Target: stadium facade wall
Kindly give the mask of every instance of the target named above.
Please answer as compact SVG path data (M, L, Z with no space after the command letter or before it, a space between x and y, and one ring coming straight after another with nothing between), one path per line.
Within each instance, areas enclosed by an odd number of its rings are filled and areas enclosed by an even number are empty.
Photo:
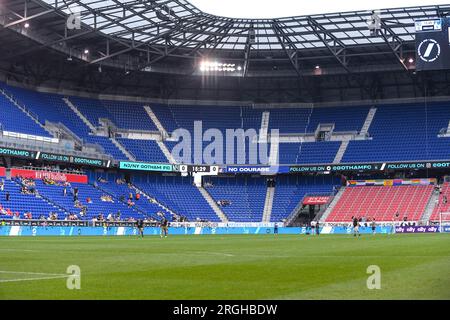
M43 180L44 178L49 179L60 182L66 182L77 183L88 184L88 176L84 175L70 174L59 172L44 171L38 170L14 169L14 167L11 171L11 177L15 177L19 176L23 178L29 178L39 180ZM0 173L1 176L1 170Z
M128 227L83 227L69 226L55 227L33 226L0 226L0 236L97 236L137 236L137 232L136 228ZM217 228L203 227L181 228L169 227L169 235L220 235L233 234L237 235L242 234L274 234L274 228L268 227L251 227L247 228L239 227L230 228L220 227ZM333 234L352 235L352 227L337 227L325 226L320 229L320 234ZM279 234L306 235L311 231L304 227L281 227L277 229ZM146 227L143 233L148 236L159 236L160 232L160 228L156 227ZM413 233L435 233L439 232L439 227L428 228L424 227L417 227L415 232ZM392 226L377 226L375 232L379 234L393 233ZM372 233L371 227L364 227L359 229L362 234L368 234ZM450 226L443 227L443 232L450 232ZM422 228L421 230L417 230L418 228Z

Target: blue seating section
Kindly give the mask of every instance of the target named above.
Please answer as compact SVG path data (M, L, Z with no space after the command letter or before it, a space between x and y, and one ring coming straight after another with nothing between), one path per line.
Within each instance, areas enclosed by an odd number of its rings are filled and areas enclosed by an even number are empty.
M281 143L279 146L279 157L280 155L279 163L286 164L315 164L332 163L341 144L341 142L334 142L325 141L327 142L307 143Z
M450 103L441 103L428 106L422 105L412 105L382 106L377 108L377 112L369 130L373 140L359 141L351 141L343 157L342 162L346 163L359 162L382 161L436 160L448 160L450 157L450 138L438 138L439 131L443 128L447 128L450 118Z
M42 93L8 86L7 89L9 91L29 109L38 115L39 119L45 119L49 121L57 123L60 122L63 124L85 142L88 143L98 144L103 147L106 153L109 154L118 160L128 160L126 156L106 137L91 136L89 127L64 103L63 96L54 94Z
M0 192L0 203L4 210L10 209L13 213L18 212L21 218L24 218L24 213L29 211L32 215L33 219L38 219L42 215L47 218L50 212L53 212L58 214L59 219L63 219L65 216L65 211L54 205L48 202L43 198L37 195L27 194L21 194L21 187L16 182L8 180L4 180L5 187L3 192ZM10 196L10 200L6 202L6 193L9 192ZM8 218L5 216L0 214L1 219Z
M205 188L216 201L227 200L231 202L230 205L222 206L222 210L226 215L230 221L244 222L261 221L263 213L267 189L266 178L236 177L229 178L209 177L207 181L211 182L212 186Z
M280 129L280 133L314 133L319 124L331 123L335 124L335 131L360 131L368 114L370 107L360 106L353 107L343 107L337 108L329 107L311 108L313 107L304 108L270 109L269 129Z
M157 220L159 220L158 216L158 212L163 212L168 218L171 215L164 209L156 204L151 202L142 195L139 200L136 200L136 191L128 186L128 184L118 184L113 181L109 181L105 183L98 183L98 188L105 191L109 194L113 194L115 198L120 200L122 196L126 202L129 198L130 192L133 197L133 202L135 202L135 208L145 212L147 216Z
M164 176L153 175L135 179L133 183L147 194L157 200L166 207L180 215L187 217L189 221L195 221L198 219L215 222L219 222L221 221L203 197L198 189L192 183L192 177Z
M276 185L272 209L271 222L279 222L288 217L296 207L305 195L330 195L333 191L333 187L341 184L338 178L327 176L306 177L300 176L279 176L276 180Z
M155 162L168 163L168 160L163 153L157 144L157 142L152 140L138 140L121 138L117 138L118 141L139 160L144 161Z
M117 160L125 160L125 161L129 160L126 156L108 137L94 136L87 136L85 140L86 141L90 143L97 144L101 145L106 153L111 155Z
M2 130L21 133L39 136L47 137L51 137L51 135L41 127L23 112L9 100L4 96L0 92L0 127Z
M98 214L103 213L105 220L109 214L117 214L120 210L121 220L125 220L130 217L136 218L143 218L142 214L132 208L130 208L125 204L119 201L117 195L113 195L114 202L107 202L100 200L101 196L106 194L106 193L89 184L72 183L71 187L67 187L67 196L64 196L63 191L64 187L55 185L46 185L41 181L36 181L36 187L39 193L47 197L52 201L60 205L68 212L76 214L79 218L81 209L74 207L73 196L71 193L71 188L79 188L78 200L88 208L87 215L83 218L86 220L90 220L93 218L98 216ZM86 199L91 197L92 203L88 204Z
M341 163L351 163L381 161L449 160L450 138L437 138L440 130L447 127L450 120L450 102L427 104L379 105L369 131L372 140L351 141L342 159ZM269 129L280 129L280 133L313 133L319 123L334 123L336 132L353 131L360 131L371 106L318 107L257 109L252 107L232 106L191 106L152 104L150 106L167 131L171 132L178 128L184 128L193 133L194 121L202 120L203 132L214 127L224 133L226 129L260 129L263 111L270 111ZM39 117L42 124L45 120L62 123L87 143L95 143L101 145L106 152L118 160L127 158L108 138L92 136L89 128L64 102L61 95L42 93L0 84L19 101ZM74 97L69 97L84 115L97 126L99 117L109 117L119 128L140 130L157 130L144 108L144 103L107 101ZM280 164L317 164L330 163L334 160L341 142L318 142L314 143L280 143ZM3 97L0 95L0 122L5 130L46 136L50 135ZM168 162L153 140L143 144L139 140L121 139L121 143L139 160L153 162ZM165 141L166 145L170 151L176 143ZM197 163L192 156L182 162ZM218 164L229 163L224 155L223 160ZM203 148L211 143L203 141ZM246 149L246 163L250 163ZM236 156L233 162L237 163Z
M142 104L127 102L104 100L100 100L76 97L69 97L69 100L72 101L79 111L95 126L99 126L99 118L109 118L118 128L151 131L157 131L156 127L145 111Z

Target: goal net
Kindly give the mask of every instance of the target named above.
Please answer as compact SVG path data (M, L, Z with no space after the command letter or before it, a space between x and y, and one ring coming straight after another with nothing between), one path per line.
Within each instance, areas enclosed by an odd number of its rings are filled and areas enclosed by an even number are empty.
M440 212L439 215L439 231L442 232L450 232L450 212Z

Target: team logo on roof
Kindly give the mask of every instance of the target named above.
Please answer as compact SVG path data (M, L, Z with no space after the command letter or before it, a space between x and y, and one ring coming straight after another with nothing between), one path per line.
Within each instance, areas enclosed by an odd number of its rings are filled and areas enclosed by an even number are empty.
M436 40L432 39L425 39L419 44L418 49L418 54L419 58L425 62L430 63L436 61L439 57L441 53L441 48L439 44Z

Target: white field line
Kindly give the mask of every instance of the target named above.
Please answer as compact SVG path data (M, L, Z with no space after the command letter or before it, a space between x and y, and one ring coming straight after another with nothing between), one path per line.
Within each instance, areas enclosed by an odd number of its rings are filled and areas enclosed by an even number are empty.
M14 249L0 248L0 251L11 251L15 252L13 251L26 252L39 252L38 250L34 250L22 249Z
M26 278L10 279L0 279L0 283L12 282L29 281L46 280L51 279L66 278L72 275L67 274L63 274L43 273L29 272L9 271L1 271L0 269L0 274L12 274L39 275L46 275L43 277Z

